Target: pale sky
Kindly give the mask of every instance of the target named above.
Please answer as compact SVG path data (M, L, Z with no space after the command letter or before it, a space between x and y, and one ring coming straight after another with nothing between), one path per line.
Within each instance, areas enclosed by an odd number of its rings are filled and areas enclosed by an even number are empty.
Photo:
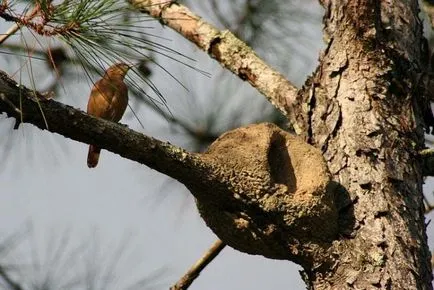
M26 231L17 246L1 257L3 263L19 265L27 284L33 279L44 279L45 273L55 281L60 281L54 289L70 289L66 283L76 275L82 276L94 266L102 272L96 272L97 282L90 289L125 289L137 280L153 277L142 289L168 289L208 248L217 239L200 218L190 195L184 186L140 164L124 159L107 151L102 151L97 169L88 169L86 163L87 145L67 139L62 136L41 131L30 125L24 124L17 130L12 130L13 120L0 115L0 131L4 137L0 139L0 153L2 167L0 174L1 193L0 212L0 241L18 231ZM203 272L189 289L306 289L298 274L299 266L287 261L277 261L238 252L227 247ZM219 92L209 93L213 88L213 82L222 71L219 65L168 29L161 29L159 23L154 23L156 31L170 40L167 44L182 51L197 60L196 66L212 74L209 79L181 66L157 58L191 90L187 92L160 72L154 70L152 79L168 98L168 103L174 115L188 109L189 98L198 97L206 108L210 98ZM148 109L142 108L137 112L146 129L141 128L129 111L121 122L148 135L182 146L188 145L188 140L170 130L168 124ZM300 26L300 33L312 34L314 45L308 44L309 51L307 59L290 59L291 69L285 73L288 78L298 84L313 71L321 44L320 16L315 24ZM65 85L65 93L58 96L60 101L84 110L90 90L88 82L78 79ZM218 88L230 91L231 102L251 102L251 97L242 97L253 93L249 85L234 78L230 80L236 85ZM0 59L1 68L12 74L17 68L17 62ZM60 244L65 246L64 256L56 254ZM102 284L107 272L112 279L107 286ZM125 249L120 258L114 259L119 248ZM244 116L246 123L254 116ZM39 76L41 83L46 79L45 75ZM1 27L4 32L5 26L3 22ZM270 59L277 56L269 54Z

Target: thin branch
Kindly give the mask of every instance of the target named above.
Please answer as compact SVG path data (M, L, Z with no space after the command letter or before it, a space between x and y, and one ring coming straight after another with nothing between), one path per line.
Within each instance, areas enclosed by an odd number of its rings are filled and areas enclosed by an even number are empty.
M22 113L20 109L13 104L4 94L5 93L0 93L0 100L10 106L16 113L20 114Z
M0 35L0 44L1 44L6 40L12 35L16 33L19 30L20 26L16 23L12 25L4 34Z
M20 28L20 24L16 23L15 23L3 34L0 35L0 44L1 44L5 41L12 35L16 33ZM40 7L38 5L34 7L25 17L26 20L30 20L36 16L39 11Z
M170 290L183 290L187 289L200 274L203 269L223 250L226 245L221 240L217 240L207 251L188 271L175 285L170 288Z
M0 266L0 276L4 281L10 288L10 289L15 290L23 290L23 289L20 284L17 283L13 280L2 266Z
M423 199L425 207L425 212L423 213L427 214L433 210L434 208L434 206L430 204L430 203L425 195L423 195Z
M424 10L428 17L430 21L431 26L434 28L434 6L432 2L433 1L423 0L421 5L423 10Z
M422 172L424 176L434 176L434 149L425 149L421 151L420 150L419 155L422 160L422 168L423 172Z
M297 94L297 88L286 79L283 75L272 68L256 55L254 51L228 30L220 31L215 27L208 23L192 12L186 7L180 4L165 0L129 0L131 4L138 9L156 18L188 39L219 62L223 66L231 71L242 79L247 81L262 94L277 108L287 117L291 116L292 110L291 105L295 102Z

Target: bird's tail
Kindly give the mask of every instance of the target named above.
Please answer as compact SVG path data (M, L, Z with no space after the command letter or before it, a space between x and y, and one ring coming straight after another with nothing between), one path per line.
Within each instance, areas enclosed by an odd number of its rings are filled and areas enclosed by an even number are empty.
M87 161L87 164L89 168L93 168L97 166L101 149L90 144L89 149Z

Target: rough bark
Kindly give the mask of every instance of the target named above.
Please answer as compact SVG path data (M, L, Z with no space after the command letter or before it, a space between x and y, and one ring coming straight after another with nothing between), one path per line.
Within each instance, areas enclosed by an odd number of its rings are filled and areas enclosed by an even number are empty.
M425 228L422 188L421 164L418 160L417 150L423 149L424 135L418 97L412 87L414 70L421 69L424 64L419 64L422 35L422 24L418 17L418 1L377 1L352 0L348 1L322 1L325 8L324 31L328 43L320 58L320 65L299 96L299 106L305 108L303 113L298 115L299 125L304 128L306 140L322 150L334 180L340 184L350 198L340 196L340 237L333 246L336 257L336 263L333 268L305 269L306 281L315 289L431 289L432 276Z
M304 267L305 281L313 289L432 289L430 255L426 240L422 191L422 166L418 153L423 147L423 103L416 94L414 75L424 68L421 58L422 26L418 18L417 1L371 1L364 0L324 1L326 11L324 21L327 47L321 55L319 67L300 92L295 103L289 102L280 104L297 122L297 132L315 148L270 124L244 127L224 134L203 154L194 154L112 123L90 117L81 112L53 101L35 101L29 91L18 88L3 76L0 85L0 111L20 120L20 97L24 120L44 129L44 120L40 112L42 107L50 130L82 142L92 143L153 168L184 183L196 198L203 218L225 243L244 252L295 261ZM230 45L221 39L222 34L208 51L216 56L221 44ZM161 18L179 5L171 3L155 16ZM277 101L288 98L277 93Z

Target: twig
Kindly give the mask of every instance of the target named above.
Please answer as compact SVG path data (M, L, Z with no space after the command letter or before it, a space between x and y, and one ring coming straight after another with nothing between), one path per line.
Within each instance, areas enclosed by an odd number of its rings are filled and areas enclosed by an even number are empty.
M432 27L434 28L434 5L432 5L431 1L424 0L423 2L422 0L422 7L425 12L428 16Z
M20 25L17 23L16 23L10 27L5 33L0 35L0 44L1 44L9 38L10 36L14 34L20 29ZM39 6L37 5L28 13L25 15L26 20L29 20L36 16L39 10Z
M4 93L0 93L0 100L4 101L7 104L16 112L20 114L22 114L21 110L16 107L5 95Z
M0 276L4 281L10 288L10 289L17 290L23 290L23 288L17 283L10 278L8 273L6 272L2 266L0 266Z
M434 176L434 149L424 149L419 152L419 157L421 158L422 164L423 165L422 168L423 172L421 173L425 176Z
M16 23L12 25L4 34L0 35L0 44L1 44L12 35L19 30L20 26Z
M221 252L226 245L221 240L217 240L207 251L188 271L175 285L170 288L170 290L183 290L187 289L192 283L200 274L203 269Z

